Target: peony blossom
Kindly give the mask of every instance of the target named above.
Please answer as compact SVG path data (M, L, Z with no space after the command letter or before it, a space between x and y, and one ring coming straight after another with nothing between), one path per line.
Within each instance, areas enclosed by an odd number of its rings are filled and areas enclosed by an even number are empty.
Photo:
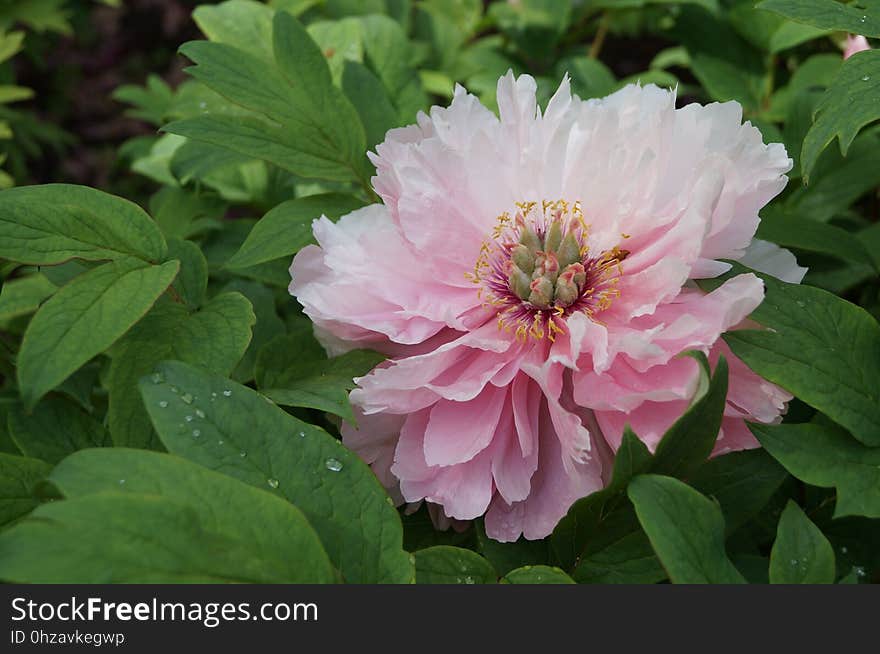
M679 353L700 349L714 364L723 353L730 365L729 395L714 454L758 446L744 421L777 422L791 396L753 373L727 349L719 335L741 326L763 299L763 284L755 274L736 275L711 293L702 292L692 280L721 275L731 267L723 259L746 260L752 267L798 282L803 274L790 253L754 239L760 209L783 189L792 163L781 144L765 145L757 128L743 122L737 102L675 108L675 94L657 87L630 85L604 99L584 101L572 95L566 78L543 112L537 107L535 79L509 73L497 83L498 117L459 86L450 106L419 115L417 125L392 130L370 156L378 171L372 182L382 201L332 222L323 216L313 224L318 245L305 248L292 261L290 289L314 323L317 336L332 355L353 348L374 348L391 357L359 380L351 396L359 424L343 426L343 441L367 460L398 502L433 502L452 521L484 517L487 535L501 541L545 538L574 501L604 487L626 424L653 450L667 428L684 412L699 386L698 362Z
M867 40L864 36L848 34L844 44L844 50L843 57L845 61L856 53L871 49Z

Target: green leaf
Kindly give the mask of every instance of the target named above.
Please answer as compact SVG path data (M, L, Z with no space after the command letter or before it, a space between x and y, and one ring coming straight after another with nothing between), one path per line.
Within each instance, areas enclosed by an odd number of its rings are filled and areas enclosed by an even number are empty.
M671 478L655 475L641 475L630 481L627 493L634 505L639 520L672 582L692 584L701 583L729 584L746 583L727 556L724 544L724 519L718 506L713 502L682 482Z
M685 413L666 432L656 448L650 468L651 473L679 477L686 477L708 458L715 445L722 420L728 390L728 365L722 354L719 359L707 390L694 401ZM693 354L701 367L702 385L704 389L709 376L709 364L704 354Z
M277 205L255 224L241 248L230 258L225 267L233 269L245 268L283 257L291 256L307 245L314 242L312 231L312 222L323 215L336 219L363 206L363 202L353 196L335 193L327 193L290 200Z
M16 582L91 583L198 583L221 582L270 583L331 583L336 575L314 531L298 508L267 493L170 455L118 448L82 451L68 457L51 473L50 480L69 499L44 505L23 521L0 536L0 578Z
M352 423L355 419L348 398L348 392L355 387L353 378L363 376L384 359L383 355L367 350L356 350L328 359L323 349L311 335L310 333L294 333L277 338L265 346L260 352L257 359L258 385L264 395L281 405L312 408L333 413Z
M323 54L298 21L286 12L277 12L273 22L274 67L247 51L222 43L192 42L182 46L181 51L198 65L187 69L193 76L229 100L254 112L253 117L207 114L170 123L165 129L170 132L219 146L272 163L302 177L367 183L366 147L363 127L356 111L339 88L333 86L328 66Z
M821 289L782 282L765 275L766 299L750 317L773 330L738 330L726 333L723 337L735 354L760 376L781 386L851 431L856 438L869 445L880 445L880 386L876 383L880 376L880 325L865 310Z
M498 576L496 572L488 561L471 550L449 546L434 546L415 552L416 584L492 584L497 582Z
M849 6L836 0L764 0L757 8L774 12L800 23L804 23L818 28L841 31L845 31L866 36L880 37L880 16L872 12L868 12L855 6Z
M758 229L757 236L782 246L834 256L842 260L864 265L873 266L871 258L866 249L856 236L844 229L828 224L786 213L771 212L763 217Z
M206 298L208 279L208 269L207 262L199 247L194 242L178 239L169 239L168 244L168 258L180 261L180 271L173 284L174 289L190 310L200 307Z
M541 565L534 566L526 566L513 570L503 577L501 581L512 584L574 584L575 582L563 571L556 567Z
M475 527L479 553L488 560L500 575L504 575L517 568L538 564L549 564L552 559L552 554L549 539L537 540L528 540L521 536L516 542L500 542L490 538L486 535L483 521L475 521Z
M32 408L40 398L90 359L108 348L139 320L168 287L178 272L179 264L176 260L155 267L132 257L104 264L79 276L62 288L36 312L25 333L18 359L17 375L22 397L27 408Z
M163 260L166 248L162 234L146 213L134 203L90 188L63 184L51 184L41 186L19 187L0 192L0 257L23 263L38 265L58 264L72 258L91 260L116 259L129 254L153 262Z
M806 483L822 487L836 487L837 499L834 512L835 517L864 515L873 518L880 518L880 448L869 448L854 440L843 430L834 425L802 424L785 424L776 426L749 424L750 428L763 447L793 475Z
M623 493L633 476L648 471L652 462L652 456L642 441L627 427L615 457L611 481L605 488L575 502L553 532L551 542L554 552L564 568L573 570L572 575L578 583L653 583L664 579L666 575L656 557L646 536L640 527L632 506Z
M231 291L241 293L249 300L256 318L251 341L245 353L233 371L231 377L242 383L248 382L254 379L255 365L257 354L261 348L274 338L285 333L286 327L276 311L275 293L263 284L248 280L240 279L234 279L223 287L223 291L227 292Z
M176 359L222 375L229 374L241 358L251 340L251 330L256 320L249 301L239 293L223 293L213 298L198 311L190 314L181 304L165 303L157 306L120 341L112 360L107 380L109 394L108 423L114 442L117 446L138 447L156 449L160 447L138 389L138 382L141 377L153 371L156 364L165 359Z
M413 571L409 556L402 548L402 530L398 513L368 466L358 457L321 429L297 420L251 389L219 377L207 375L188 365L177 362L165 362L158 366L159 377L147 377L140 382L145 404L156 429L168 450L288 499L303 511L320 536L329 555L347 581L374 583L407 583L412 581Z
M712 498L720 504L723 513L728 534L730 534L760 512L768 503L787 477L787 471L763 449L754 449L728 453L711 459L698 469L689 480L689 484L704 495Z
M24 455L51 463L57 463L69 454L82 449L106 446L111 443L105 427L93 417L82 410L71 400L58 396L44 398L36 407L32 413L27 413L20 407L16 407L11 410L8 419L9 431L13 440Z
M397 111L378 77L362 64L352 61L345 61L341 81L343 91L357 111L365 131L367 149L371 149L385 140L386 133L400 124Z
M202 32L212 41L235 46L267 61L272 61L272 20L274 12L264 4L248 0L228 0L219 4L197 6L191 16Z
M684 44L690 54L692 71L713 100L721 101L738 100L747 111L757 109L760 105L765 87L765 71L761 55L738 35L729 24L698 7L682 7L673 32L674 36Z
M31 314L37 310L42 302L52 295L58 289L42 273L36 273L22 277L4 281L0 293L0 321L6 321L21 316Z
M51 465L43 461L31 458L0 453L0 526L5 526L30 513L40 502L35 493L37 485L43 481L52 469Z
M779 522L776 539L771 552L769 574L770 582L774 584L832 584L835 580L835 558L832 546L819 529L807 516L797 504L789 500Z
M803 143L801 162L803 176L807 182L821 152L837 137L841 153L845 156L851 144L862 127L880 118L880 50L870 50L857 53L844 61L837 77L825 93L816 110L817 116Z

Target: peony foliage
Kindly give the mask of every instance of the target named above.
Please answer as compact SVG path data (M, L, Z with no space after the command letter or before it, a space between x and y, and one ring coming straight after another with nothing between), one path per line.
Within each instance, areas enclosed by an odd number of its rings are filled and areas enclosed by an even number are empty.
M142 204L97 189L60 183L0 190L0 365L0 581L29 583L719 583L863 583L880 581L880 55L880 2L822 0L561 1L395 0L227 0L197 7L191 16L204 38L180 45L189 76L174 88L155 75L142 87L122 86L115 96L154 131L124 148L121 159L154 193ZM0 62L17 55L30 17L0 1Z

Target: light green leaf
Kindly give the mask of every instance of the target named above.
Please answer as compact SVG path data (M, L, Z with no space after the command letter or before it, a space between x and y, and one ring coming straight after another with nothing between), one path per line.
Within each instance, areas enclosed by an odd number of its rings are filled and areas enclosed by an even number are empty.
M497 582L498 576L496 572L488 561L471 550L449 546L434 546L415 552L416 584L492 584Z
M229 100L254 112L253 117L235 117L210 113L172 123L164 128L170 132L230 149L244 155L262 159L303 177L343 181L355 180L367 185L366 143L362 125L356 111L339 88L334 86L323 54L298 21L286 12L278 12L274 18L272 39L275 65L271 66L257 56L224 43L190 42L180 50L198 65L188 70L193 76Z
M880 518L880 448L869 448L854 440L843 430L834 426L804 423L773 426L756 424L749 424L751 430L766 449L793 475L806 483L823 487L834 487L838 490L834 516L862 515L873 518Z
M262 3L249 0L228 0L214 5L199 5L193 12L192 17L200 29L211 41L231 45L270 62L272 61L272 22L274 11Z
M335 193L327 193L290 200L277 205L257 222L241 247L226 264L227 268L238 269L252 266L279 258L293 255L306 245L314 242L312 234L312 222L323 215L336 219L363 206L363 202L352 196Z
M563 571L556 567L541 565L525 566L514 570L510 572L501 579L502 583L519 584L574 584L575 582Z
M867 251L858 238L848 231L838 227L807 218L799 217L796 213L770 212L763 217L758 229L757 236L785 247L831 255L844 261L871 266L873 263Z
M190 366L177 362L165 362L158 367L158 377L147 377L141 381L141 391L155 428L169 451L230 475L259 488L269 490L297 505L304 513L319 534L330 557L347 581L357 583L410 583L414 573L409 557L402 547L402 530L398 513L368 466L358 457L321 429L297 420L251 389L219 377L207 375Z
M31 409L41 397L93 357L105 351L141 318L168 287L178 272L179 264L176 260L155 267L134 258L126 258L104 264L79 276L62 288L37 311L25 332L18 358L17 381L26 407Z
M39 505L40 501L35 494L37 485L43 481L52 469L51 465L41 460L8 454L0 452L0 526L5 526L26 515Z
M115 259L128 254L151 261L159 261L165 256L166 245L161 233L146 213L133 203L91 188L62 184L51 184L40 186L18 187L0 192L0 256L15 261L37 265L53 265L74 258L89 260Z
M673 583L695 584L699 583L732 584L746 583L727 556L724 543L724 519L718 506L710 500L682 482L668 477L653 475L641 475L630 481L627 494L633 503L640 522Z
M117 448L81 451L65 459L51 474L51 481L69 499L44 505L23 521L0 536L0 578L16 582L91 583L332 583L336 575L312 528L298 508L267 493L170 455Z
M139 378L153 371L156 364L165 359L175 359L224 375L229 374L243 355L251 340L251 330L256 320L249 301L239 293L224 293L214 297L197 312L191 313L178 303L164 303L157 306L121 340L114 354L107 381L109 393L108 423L115 444L119 446L160 448L160 444L154 432L138 389Z
M835 580L835 558L833 548L817 526L811 521L797 504L789 500L778 524L777 536L771 552L769 574L770 584L833 584Z
M342 89L357 111L365 130L367 149L373 150L377 143L384 142L387 131L400 125L397 110L393 105L381 81L365 65L352 61L345 61L341 78Z

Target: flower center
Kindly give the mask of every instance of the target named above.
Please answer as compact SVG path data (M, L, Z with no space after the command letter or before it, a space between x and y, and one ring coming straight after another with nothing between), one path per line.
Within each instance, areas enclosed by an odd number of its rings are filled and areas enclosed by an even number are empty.
M621 273L621 263L629 253L617 247L592 256L588 242L589 226L584 219L580 202L552 201L517 203L517 210L512 219L507 211L500 216L491 237L484 242L473 272L467 274L480 288L481 297L490 305L497 308L499 328L515 332L520 339L549 337L550 341L565 330L565 318L575 312L582 312L592 319L610 306L612 299L620 294L615 287Z

